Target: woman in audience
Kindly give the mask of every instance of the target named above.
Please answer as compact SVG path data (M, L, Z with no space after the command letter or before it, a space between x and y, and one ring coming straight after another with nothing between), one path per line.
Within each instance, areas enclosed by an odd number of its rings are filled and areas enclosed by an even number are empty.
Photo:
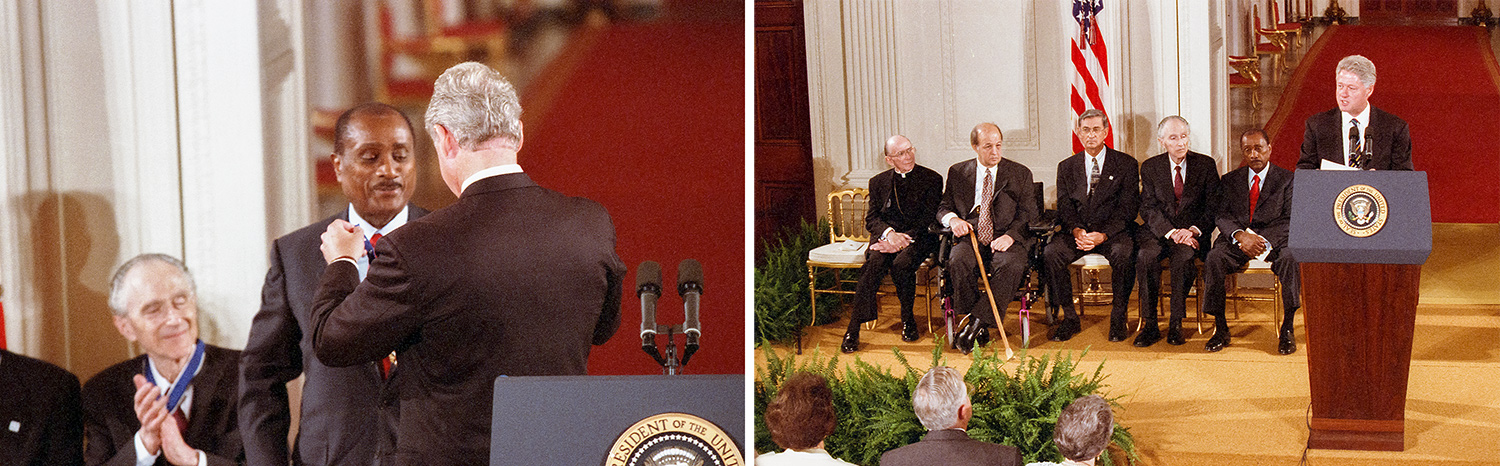
M823 448L823 440L834 431L837 422L832 403L832 393L824 377L809 373L797 373L785 381L763 415L773 441L787 450L779 453L770 452L757 456L755 463L762 466L800 465L829 466L854 466L849 463L831 457Z
M1114 426L1112 413L1108 402L1098 395L1090 395L1076 399L1060 412L1054 431L1054 441L1065 460L1061 463L1042 462L1029 464L1026 466L1075 466L1082 465L1093 466L1096 460L1110 443Z

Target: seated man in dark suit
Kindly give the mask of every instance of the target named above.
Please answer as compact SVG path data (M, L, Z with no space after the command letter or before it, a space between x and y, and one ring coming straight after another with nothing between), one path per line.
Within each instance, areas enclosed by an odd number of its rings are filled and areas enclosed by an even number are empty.
M1138 347L1149 347L1162 338L1158 324L1158 307L1161 278L1160 260L1168 259L1172 282L1172 293L1167 341L1175 346L1186 343L1181 333L1181 322L1185 315L1187 294L1195 281L1197 270L1194 261L1205 257L1213 224L1214 203L1218 197L1219 176L1214 159L1189 150L1190 127L1185 119L1174 115L1163 119L1158 126L1158 139L1166 152L1143 162L1140 168L1141 184L1141 200L1140 215L1144 223L1137 231L1135 242L1137 246L1136 260L1140 289L1140 317L1144 323L1133 344Z
M916 164L914 146L905 136L894 135L885 142L884 160L893 167L870 178L870 197L865 219L866 228L872 236L856 291L853 314L841 347L843 352L850 353L858 350L860 324L873 320L878 316L878 291L888 271L892 279L901 308L902 340L910 343L920 336L913 315L917 270L923 262L938 246L938 239L928 228L933 224L941 196L943 179L937 172Z
M349 206L345 210L274 240L262 295L262 305L252 324L247 345L240 362L239 415L248 464L255 466L285 466L293 454L298 464L314 466L332 464L391 464L394 460L395 434L399 405L393 385L395 371L392 358L342 368L327 367L314 357L312 346L312 299L326 264L319 249L321 235L336 218L359 225L365 238L374 244L397 228L428 213L425 209L407 204L415 189L415 151L412 124L398 109L381 103L366 103L346 111L336 122L334 152L329 155ZM286 383L304 374L295 454L288 451L287 440L291 417ZM357 263L362 272L368 269L368 260Z
M1134 157L1105 146L1110 130L1109 117L1101 110L1089 109L1079 116L1074 129L1085 150L1060 161L1057 174L1057 198L1058 220L1061 230L1045 248L1044 254L1053 304L1062 306L1065 318L1052 328L1051 341L1066 341L1080 331L1081 326L1073 305L1069 265L1080 257L1090 253L1101 253L1111 265L1113 299L1109 335L1110 341L1122 341L1127 337L1126 320L1135 271L1135 251L1133 235L1139 204L1139 164Z
M66 370L47 362L0 349L0 398L0 464L22 466L83 465L82 420L80 401L80 385L77 377Z
M192 276L180 260L163 254L140 254L121 265L111 280L109 301L116 329L128 340L139 344L144 354L107 368L90 379L81 389L86 440L85 458L88 465L227 465L244 463L244 454L236 420L238 352L204 344L198 337L196 290Z
M1018 466L1022 464L1022 458L1017 448L971 439L965 430L974 412L962 374L953 368L939 366L931 369L921 378L913 392L913 404L915 413L928 432L919 442L897 448L883 454L879 464L886 466L925 465L951 464L958 465L993 465Z
M1352 55L1341 59L1336 68L1336 100L1338 108L1313 115L1306 120L1304 136L1296 169L1319 169L1323 160L1363 169L1380 170L1412 170L1411 147L1408 125L1400 118L1369 105L1368 99L1376 85L1376 68L1370 60L1360 55Z
M1225 277L1243 266L1254 257L1271 263L1271 269L1281 282L1283 295L1284 317L1279 333L1278 351L1282 354L1290 354L1296 351L1292 320L1300 306L1299 295L1300 282L1298 264L1287 248L1292 198L1293 172L1270 163L1271 147L1265 133L1257 128L1243 133L1240 140L1247 166L1227 173L1221 178L1222 202L1215 220L1220 233L1205 261L1204 270L1205 291L1204 312L1215 317L1215 333L1205 345L1207 351L1216 352L1228 345L1230 337L1225 314Z
M989 273L992 277L989 281L996 305L1007 305L1020 286L1027 262L1027 253L1031 241L1026 235L1029 224L1038 216L1031 171L1020 163L1003 158L1003 135L996 124L983 122L972 129L969 140L977 158L956 163L949 168L942 200L937 215L941 223L952 230L959 243L952 247L948 263L956 313L969 315L970 320L954 337L956 346L967 355L974 345L988 342L988 328L1000 325L990 309L978 309L979 273ZM980 245L978 259L968 237L972 231Z

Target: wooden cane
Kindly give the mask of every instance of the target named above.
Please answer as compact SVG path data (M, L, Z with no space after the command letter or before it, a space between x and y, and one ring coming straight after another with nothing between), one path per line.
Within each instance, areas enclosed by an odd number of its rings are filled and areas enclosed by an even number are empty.
M975 256L976 262L979 263L980 273L989 303L995 318L1000 335L1001 340L1005 346L1006 360L1014 359L1014 353L1008 341L1008 337L1003 326L1003 321L989 282L987 266L983 263L976 234L971 232L970 236Z

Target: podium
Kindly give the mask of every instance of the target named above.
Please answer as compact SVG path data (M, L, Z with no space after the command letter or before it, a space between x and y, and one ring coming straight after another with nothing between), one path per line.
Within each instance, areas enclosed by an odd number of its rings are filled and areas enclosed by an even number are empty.
M649 440L675 435L707 448L723 451L729 446L745 452L745 388L743 375L680 375L676 376L589 376L499 377L495 382L491 439L490 466L549 464L584 465L647 464L630 460L628 448L620 448L621 439L631 447L645 444ZM669 419L643 424L646 420L670 412ZM735 462L725 458L724 465L744 465L748 461L741 458ZM696 418L712 425L698 425L682 418Z
M1300 263L1303 312L1306 325L1308 365L1311 396L1310 448L1325 449L1402 451L1404 447L1404 415L1421 267L1431 252L1431 222L1426 173L1409 171L1337 171L1296 170L1289 249Z

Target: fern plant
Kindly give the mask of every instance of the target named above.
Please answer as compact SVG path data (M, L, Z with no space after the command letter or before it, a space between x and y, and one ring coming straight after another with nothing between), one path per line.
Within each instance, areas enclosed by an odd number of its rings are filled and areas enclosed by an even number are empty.
M778 235L779 240L765 242L766 250L764 264L757 266L754 272L755 320L754 324L757 343L791 341L812 319L807 265L808 251L828 243L829 225L825 219L814 223L803 221L797 228L790 228ZM818 321L813 325L822 325L836 321L842 314L839 297L832 294L823 294L818 297ZM832 287L836 278L829 273L818 276L818 288Z
M944 364L941 341L923 368L914 367L900 350L893 350L900 366L896 374L858 359L840 372L836 356L824 360L816 353L800 359L790 353L783 357L767 347L767 362L755 380L755 436L757 453L777 450L766 429L762 415L783 380L795 372L816 372L829 380L839 425L825 441L825 449L833 456L861 465L877 465L883 452L918 441L927 433L914 414L910 397L918 381L928 368ZM1051 436L1059 413L1068 403L1079 397L1104 391L1103 362L1090 373L1079 372L1078 362L1085 354L1060 353L1035 357L1023 350L1018 356L1019 363L1009 373L1003 367L1005 362L994 350L984 349L976 353L965 378L972 390L973 416L966 431L974 439L1017 447L1026 462L1063 461ZM1133 465L1138 459L1130 431L1117 421L1111 440ZM1114 464L1109 449L1098 464ZM1118 408L1117 397L1104 396Z

